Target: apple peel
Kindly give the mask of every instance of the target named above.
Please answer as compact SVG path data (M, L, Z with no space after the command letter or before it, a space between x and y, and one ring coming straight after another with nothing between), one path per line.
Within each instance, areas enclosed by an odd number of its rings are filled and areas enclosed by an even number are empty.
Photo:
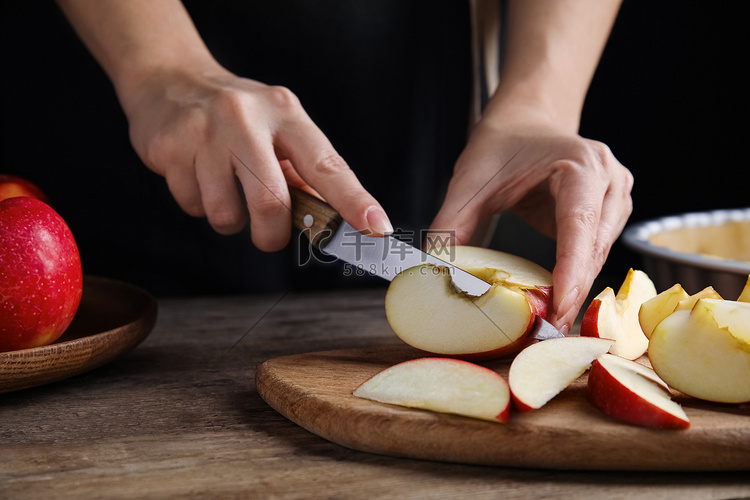
M648 427L671 429L685 429L690 427L690 421L681 406L671 399L671 395L665 382L651 369L634 361L629 360L605 353L594 361L588 376L587 391L587 398L594 407L613 418L630 424Z

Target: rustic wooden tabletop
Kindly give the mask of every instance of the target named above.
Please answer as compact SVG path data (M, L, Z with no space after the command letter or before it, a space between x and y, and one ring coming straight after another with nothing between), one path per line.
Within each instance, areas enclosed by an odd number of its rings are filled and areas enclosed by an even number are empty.
M0 498L306 498L671 498L690 499L750 497L749 472L691 473L562 471L463 465L388 457L350 450L311 434L274 411L259 396L254 385L255 365L281 355L333 349L389 345L399 343L387 325L383 309L384 289L307 294L293 292L264 296L159 300L159 316L153 332L139 347L104 367L61 382L0 395Z

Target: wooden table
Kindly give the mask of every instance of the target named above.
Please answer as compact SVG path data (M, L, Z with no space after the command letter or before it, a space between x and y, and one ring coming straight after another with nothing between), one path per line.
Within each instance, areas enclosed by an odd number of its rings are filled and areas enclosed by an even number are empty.
M626 497L698 499L750 497L750 476L747 472L717 473L630 473L538 470L461 465L392 458L350 450L313 435L279 415L260 398L253 384L256 364L281 355L331 349L389 345L399 342L388 328L383 309L384 289L314 294L291 293L263 296L159 300L159 317L153 333L138 348L105 367L62 382L0 396L0 498L386 498L622 498Z

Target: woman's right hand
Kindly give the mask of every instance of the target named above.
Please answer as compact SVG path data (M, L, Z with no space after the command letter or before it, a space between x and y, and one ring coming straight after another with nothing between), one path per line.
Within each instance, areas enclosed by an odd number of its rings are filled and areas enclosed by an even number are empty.
M354 227L367 234L377 236L392 232L387 216L377 201L363 188L350 168L307 114L294 94L288 89L238 77L219 67L210 72L174 73L158 74L145 80L122 101L129 121L131 140L139 156L150 169L165 177L171 192L184 211L193 216L205 216L216 231L223 234L237 233L245 226L249 217L253 242L260 250L275 251L287 245L291 229L290 200L287 183L318 193Z

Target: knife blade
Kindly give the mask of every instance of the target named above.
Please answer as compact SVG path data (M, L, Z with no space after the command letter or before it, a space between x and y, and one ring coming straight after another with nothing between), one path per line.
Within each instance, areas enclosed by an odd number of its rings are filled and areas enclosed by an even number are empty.
M566 336L550 323L537 314L533 330L530 335L533 338L539 340L546 340L556 338L562 338Z
M364 235L345 222L335 210L322 200L298 188L289 186L292 200L293 225L307 235L312 245L324 254L329 255L353 265L362 270L390 281L402 271L423 264L431 264L448 268L454 284L459 289L472 296L480 296L490 289L491 284L435 256L428 254L409 244L392 236L375 237Z
M329 205L319 198L298 188L289 186L292 204L293 225L307 236L312 246L326 254L346 262L364 271L390 281L402 271L423 264L431 264L448 268L454 284L457 288L472 296L480 296L491 288L491 284L444 260L422 251L411 245L392 236L374 237L364 235L355 229L348 223ZM564 335L551 324L537 315L531 336L539 340L564 337Z

